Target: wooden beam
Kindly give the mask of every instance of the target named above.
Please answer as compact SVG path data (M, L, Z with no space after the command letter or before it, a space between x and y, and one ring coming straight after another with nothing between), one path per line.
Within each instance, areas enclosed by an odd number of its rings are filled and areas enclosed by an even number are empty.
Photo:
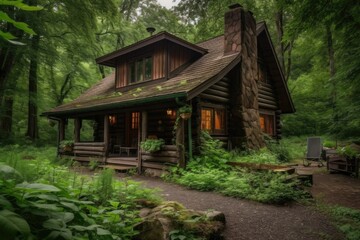
M181 117L179 120L179 122L176 131L176 144L179 155L179 167L184 168L185 168L185 142L184 125L184 121Z
M146 111L142 111L144 112L141 112L141 128L139 128L141 133L141 141L145 141L147 137L148 118L148 114ZM140 148L140 142L139 140L138 149L138 173L141 174L142 172L142 152ZM139 135L140 137L140 132Z
M59 142L63 141L65 138L65 120L63 119L62 118L59 122Z
M109 144L109 116L107 113L104 117L104 133L103 133L105 148L105 157L108 156Z
M80 135L81 123L81 119L79 118L75 118L74 121L74 127L75 125L74 134L74 141L76 142L80 142Z

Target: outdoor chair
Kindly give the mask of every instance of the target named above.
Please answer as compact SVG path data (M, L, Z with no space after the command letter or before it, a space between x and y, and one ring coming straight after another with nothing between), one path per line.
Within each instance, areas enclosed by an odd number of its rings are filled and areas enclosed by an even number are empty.
M320 137L310 137L308 138L307 139L307 149L306 156L303 161L303 165L307 167L308 166L310 166L312 161L318 162L318 167L320 167L324 165L322 161L322 141Z

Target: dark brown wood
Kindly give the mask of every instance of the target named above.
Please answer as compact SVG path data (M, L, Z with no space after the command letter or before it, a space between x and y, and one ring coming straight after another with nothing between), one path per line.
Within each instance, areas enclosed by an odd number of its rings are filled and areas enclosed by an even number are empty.
M59 122L59 142L63 141L65 138L65 121L64 119L60 119Z
M123 165L138 166L138 159L133 157L109 157L106 159L106 163L112 164Z
M82 155L95 156L93 155L100 156L105 156L105 152L103 151L98 151L100 152L94 151L93 151L77 150L79 149L75 150L74 149L74 153L77 155Z
M228 87L221 86L217 84L214 84L211 88L215 90L222 91L223 92L227 92L228 94L229 90Z
M110 141L109 134L109 115L106 114L104 117L104 126L103 124L104 128L103 136L105 147L105 156L107 156L108 155L109 147L108 148L109 144L109 139Z
M74 150L92 151L97 152L104 152L105 150L105 146L100 147L88 146L81 146L75 145L74 148Z
M259 102L259 108L263 108L276 110L277 108L277 107L271 104L267 104Z
M81 123L81 119L77 118L75 118L74 121L74 128L75 126L74 135L74 141L76 142L80 142L80 135Z
M227 98L229 98L229 94L228 92L216 90L211 87L212 88L210 88L203 92L207 94L221 97L229 99Z
M145 156L162 157L177 157L175 158L179 157L179 155L177 151L176 150L174 151L160 151L152 153L146 152L142 152L142 155Z
M147 155L142 155L142 160L145 162L149 161L152 162L156 162L169 163L173 163L175 164L179 162L179 158L175 157L163 157Z
M115 165L108 164L104 165L101 165L98 167L103 168L109 168L114 169L120 171L127 171L131 170L136 169L135 167L127 166L119 165Z
M176 143L177 149L179 156L179 167L184 168L185 168L186 164L185 159L185 135L184 130L185 132L184 125L184 120L181 118L180 117L179 122L176 131Z
M162 170L166 170L170 168L170 166L167 166L161 163L147 162L143 162L143 167L146 168L157 169Z
M271 105L276 108L277 108L277 103L274 101L265 99L259 98L259 105L261 103L262 104L266 104Z
M104 142L77 142L75 143L74 144L75 148L77 146L86 146L84 147L89 146L94 147L101 146L99 147L104 146L107 144Z
M177 149L176 145L163 145L161 148L161 150L166 151L177 151Z
M229 99L227 98L215 96L203 93L202 92L199 96L204 99L206 99L211 100L216 102L225 103L229 102Z

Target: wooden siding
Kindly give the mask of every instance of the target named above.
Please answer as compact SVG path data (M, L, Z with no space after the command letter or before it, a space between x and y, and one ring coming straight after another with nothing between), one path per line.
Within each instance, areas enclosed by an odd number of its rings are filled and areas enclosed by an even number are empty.
M148 112L147 125L147 136L154 135L158 138L160 138L164 139L166 144L171 144L174 136L173 135L173 130L176 117L177 116L168 116L166 113L167 107L162 110Z
M164 45L158 44L154 47L153 60L153 66L152 79L154 80L165 77L165 66L166 54Z
M169 68L168 66L169 72L171 72L175 70L181 66L187 63L192 59L193 55L193 54L190 50L178 45L174 44L169 44L168 48L169 54Z
M123 61L121 62L120 62L116 69L116 88L118 88L123 87L127 85L127 64Z
M229 83L228 79L224 78L209 88L199 95L201 99L207 102L215 103L220 104L227 104L230 100Z
M167 169L171 166L175 166L179 161L179 153L178 153L176 145L164 145L161 150L155 153L151 153L143 152L141 153L142 159L142 167L145 169L149 168L150 169L154 169L163 170Z
M105 161L106 151L106 147L104 142L75 142L74 145L74 152L75 160L78 161L83 161L88 162L93 159L94 160L103 162Z
M259 109L266 109L277 110L278 108L277 100L273 86L271 84L262 82L258 82L258 89L259 93L258 95Z

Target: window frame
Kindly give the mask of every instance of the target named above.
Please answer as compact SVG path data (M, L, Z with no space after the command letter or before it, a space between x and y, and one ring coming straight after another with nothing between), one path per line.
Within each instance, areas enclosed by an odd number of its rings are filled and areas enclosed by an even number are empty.
M152 80L153 78L153 58L152 54L148 54L135 58L134 58L128 61L126 65L127 65L127 77L126 75L127 82L127 86L143 82ZM150 78L146 78L146 62L147 58L151 60L150 69ZM134 67L134 81L131 81L131 76L132 78L131 72L132 64ZM142 70L140 72L138 66L140 62ZM142 77L142 79L139 79L140 74Z
M225 135L227 132L227 110L225 106L219 105L201 105L200 108L200 118L201 116L200 123L200 129L203 130L207 131L212 135ZM210 121L211 129L204 129L202 128L203 122L202 110L210 110L211 114L210 117ZM220 125L223 125L223 129L215 129L215 113L216 111L220 111L223 112L223 119L221 120L224 122Z
M259 113L259 120L261 131L266 134L273 137L276 136L276 123L275 112L273 111L260 110ZM266 120L267 118L271 118L272 120L272 133L267 132L266 129L267 123L266 125ZM264 124L265 126L264 131L261 127L261 120L262 114L264 117Z

